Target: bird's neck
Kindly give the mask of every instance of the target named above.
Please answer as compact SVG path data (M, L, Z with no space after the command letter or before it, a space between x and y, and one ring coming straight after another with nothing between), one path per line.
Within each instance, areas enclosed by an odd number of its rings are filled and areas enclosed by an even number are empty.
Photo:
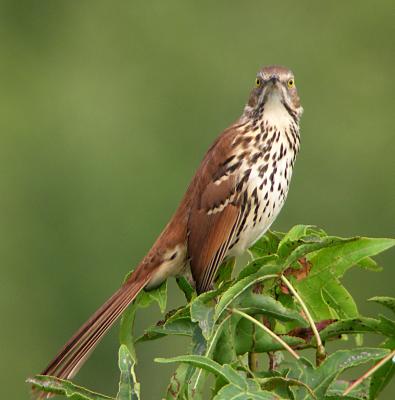
M299 124L299 114L288 107L278 98L274 98L265 103L261 108L254 110L249 110L247 106L239 121L239 130L242 136L247 137L251 137L250 141L247 139L243 141L262 148L265 143L282 140L292 152L297 153L300 147Z

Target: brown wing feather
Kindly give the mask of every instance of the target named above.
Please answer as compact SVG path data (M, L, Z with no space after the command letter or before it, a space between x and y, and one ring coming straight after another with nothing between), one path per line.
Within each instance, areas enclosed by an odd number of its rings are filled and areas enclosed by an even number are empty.
M236 175L223 175L221 180L218 176L225 160L230 155L232 139L236 133L234 129L224 133L210 150L202 164L199 177L194 180L195 188L194 198L191 206L188 224L188 253L190 260L191 270L196 283L198 293L209 290L214 279L217 269L224 259L240 218L240 208L236 201Z
M197 289L199 293L209 290L217 269L222 262L229 246L231 237L237 223L239 213L239 209L236 205L229 204L223 208L223 210L213 214L208 214L206 208L196 208L192 210L189 222L188 251L190 259L191 268L196 284Z

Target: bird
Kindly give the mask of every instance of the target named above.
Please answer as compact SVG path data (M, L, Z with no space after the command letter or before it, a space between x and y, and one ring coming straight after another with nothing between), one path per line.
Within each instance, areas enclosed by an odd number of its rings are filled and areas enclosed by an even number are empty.
M292 71L283 66L273 65L261 68L256 75L252 90L240 117L219 135L205 155L174 214L147 254L122 285L80 328L63 347L41 374L69 380L76 374L100 340L141 291L156 288L170 276L190 276L198 294L212 290L218 268L223 262L244 252L256 242L269 228L279 213L287 196L295 160L300 148L299 122L303 111Z

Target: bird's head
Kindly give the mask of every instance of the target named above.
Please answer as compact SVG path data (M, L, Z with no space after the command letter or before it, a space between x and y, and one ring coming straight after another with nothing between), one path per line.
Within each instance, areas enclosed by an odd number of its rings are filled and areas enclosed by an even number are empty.
M281 66L268 66L261 69L256 76L255 85L250 95L245 111L250 115L257 116L262 114L264 109L269 106L278 107L284 107L288 112L293 113L296 118L299 119L303 111L296 88L294 74L288 68Z

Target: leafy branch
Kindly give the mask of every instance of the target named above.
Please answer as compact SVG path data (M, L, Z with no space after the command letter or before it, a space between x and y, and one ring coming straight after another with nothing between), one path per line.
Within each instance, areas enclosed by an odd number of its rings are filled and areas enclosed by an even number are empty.
M52 377L37 376L27 381L38 389L77 400L140 400L141 394L135 371L137 361L135 345L141 342L156 340L169 335L183 335L191 338L191 349L188 355L156 359L160 363L178 363L167 390L165 399L196 400L210 397L215 400L236 399L280 399L304 400L313 399L336 400L376 399L395 374L395 321L383 315L373 318L360 315L355 301L341 282L342 276L352 267L376 272L382 270L371 257L388 249L395 244L395 240L359 237L343 238L328 235L322 230L312 226L297 225L287 233L269 232L250 249L251 259L236 275L233 259L221 266L214 290L197 295L186 279L180 277L177 281L187 300L186 305L167 314L164 320L146 329L142 337L134 338L133 327L136 311L156 302L164 313L166 308L167 290L166 282L154 291L141 293L123 316L121 323L119 356L120 384L116 397L109 397ZM341 379L342 372L363 364L371 364L366 373L352 381ZM351 336L358 338L355 345L343 340L339 343L345 348L327 355L325 347L326 342L347 338ZM376 348L359 347L362 336L375 335L382 338L382 343ZM395 298L378 296L369 300L395 312ZM308 348L316 348L316 362L312 363L302 352ZM208 395L207 379L210 374L214 376L214 386ZM256 362L264 355L268 356L269 364Z

